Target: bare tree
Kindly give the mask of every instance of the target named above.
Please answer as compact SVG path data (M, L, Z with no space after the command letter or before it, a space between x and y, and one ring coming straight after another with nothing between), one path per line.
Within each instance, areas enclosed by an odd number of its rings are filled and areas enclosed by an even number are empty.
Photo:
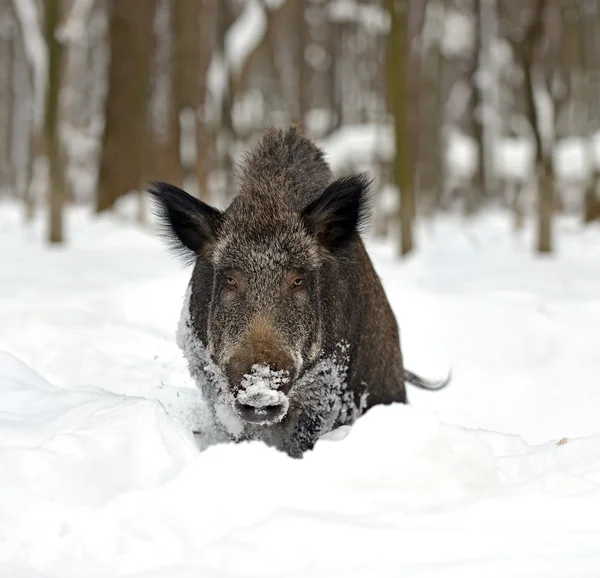
M600 128L600 107L598 103L598 94L600 94L600 66L598 62L598 56L600 49L600 8L595 1L585 1L581 3L581 35L583 67L586 73L585 85L587 134L588 142L588 154L592 170L592 174L585 191L584 198L584 222L588 223L600 219L600 169L595 158L593 142L594 135Z
M61 63L63 50L56 33L60 18L60 0L47 0L45 7L45 31L48 50L48 81L45 112L44 135L44 143L49 165L49 220L48 239L51 244L64 243L63 217L65 200L65 189L64 166L59 136L59 100L61 84Z
M425 70L421 54L421 47L422 34L426 16L427 1L406 1L406 8L405 49L407 50L406 75L405 79L407 104L406 115L407 129L409 136L407 142L411 144L411 154L409 166L411 173L411 186L413 196L421 187L422 167L424 158L430 156L425 149L421 124L425 118L423 102L423 78L429 74L431 83L437 87L438 82L441 78L443 66L440 42L436 43L437 52L433 53L431 72ZM415 197L412 201L413 221L416 217L417 203ZM437 151L433 150L433 164L440 158L435 158ZM439 111L434 103L435 110L434 115ZM436 131L435 137L439 136Z
M507 0L498 4L500 18L501 36L508 41L512 49L516 70L505 71L506 94L505 99L508 101L506 105L507 113L506 131L509 136L525 138L531 137L529 132L523 130L523 124L514 121L528 116L526 90L523 81L525 31L523 27L527 19L527 7L517 0ZM510 201L512 216L513 230L518 233L523 230L525 219L525 209L523 195L525 184L521 179L511 184L511 193Z
M0 91L0 195L15 186L12 157L13 115L14 90L12 84L14 60L14 32L15 26L11 8L11 3L7 0L0 0L0 86L4 86L4 90Z
M524 32L523 52L522 53L527 115L533 133L535 144L535 167L537 183L537 231L536 250L540 253L548 253L552 251L552 219L554 208L554 174L552 156L552 152L545 147L542 137L539 116L535 99L535 57L543 30L543 23L546 0L536 0L532 8L529 20Z
M427 45L423 52L419 76L415 79L419 90L414 89L413 107L417 109L413 116L418 115L418 122L411 127L411 143L415 152L414 161L417 168L416 188L419 192L419 206L427 214L431 215L436 207L440 205L444 188L445 172L443 137L445 121L444 113L445 105L445 61L442 49L442 39L439 34L436 38L428 38ZM427 15L430 28L441 29L443 25L446 7L445 0L429 1Z
M200 21L199 28L200 44L198 80L196 107L196 173L198 184L199 198L207 202L211 200L209 189L209 175L216 162L216 129L211 124L207 113L209 88L208 81L208 73L217 41L218 23L218 8L216 0L202 0L199 17Z
M388 7L391 25L389 36L388 57L388 85L390 109L393 115L396 152L394 167L394 182L400 193L400 223L401 227L400 252L402 256L411 252L414 248L413 235L413 223L415 208L415 201L413 185L413 168L411 154L411 147L408 123L408 97L407 78L409 54L408 23L408 0L388 0Z
M153 42L153 19L155 11L155 0L136 2L129 0L109 0L110 22L110 50L109 83L105 114L105 127L102 146L96 203L96 212L111 209L118 198L132 190L139 190L143 185L145 142L147 123L151 49Z
M297 74L297 80L296 89L298 106L297 111L297 115L300 125L304 128L306 120L306 115L310 106L311 90L311 79L310 70L306 57L306 51L309 44L309 29L305 14L306 8L306 2L302 0L296 0L295 5L295 24L297 31L295 42L295 66Z
M151 87L149 95L149 133L150 137L147 141L148 150L145 161L144 180L164 180L181 187L183 182L180 148L180 116L182 83L186 73L183 69L183 64L179 59L181 51L177 28L175 24L175 6L173 0L156 0L156 8L154 22L153 61L151 67Z
M196 186L191 188L186 184L188 190L202 196L207 185L204 178L201 185L197 170L199 153L198 144L199 116L204 112L200 108L200 90L205 81L201 76L201 42L203 38L200 28L203 3L195 0L173 0L174 68L173 72L176 85L175 90L179 104L179 116L184 111L191 112L190 125L181 126L181 148L191 143L192 135L184 132L184 129L193 133L194 156L190 158L186 156L181 158L183 179L186 183L191 180L196 182ZM206 75L206 69L202 74Z
M481 58L483 49L482 28L482 0L474 0L474 45L473 64L471 73L472 93L473 126L475 141L477 145L477 167L473 186L469 190L465 204L465 214L470 215L479 209L488 192L486 178L487 173L486 166L486 159L484 139L484 126L483 109L484 103L481 73Z

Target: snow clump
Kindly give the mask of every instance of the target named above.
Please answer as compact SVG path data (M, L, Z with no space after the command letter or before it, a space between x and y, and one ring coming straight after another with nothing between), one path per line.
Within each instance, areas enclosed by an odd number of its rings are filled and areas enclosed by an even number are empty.
M278 388L289 381L289 377L285 371L275 371L265 364L255 364L252 368L252 372L245 375L241 383L242 389L238 394L237 399L241 404L247 405L257 408L280 405L285 406L285 413L289 404L287 397L282 391L278 391Z

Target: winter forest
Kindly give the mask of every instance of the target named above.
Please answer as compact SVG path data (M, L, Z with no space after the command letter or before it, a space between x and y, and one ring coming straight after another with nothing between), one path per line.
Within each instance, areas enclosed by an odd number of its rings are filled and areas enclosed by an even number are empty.
M0 578L382 577L435 578L597 577L600 569L600 0L0 0ZM407 402L375 405L353 423L330 422L312 449L297 460L254 437L206 441L202 433L217 422L234 438L240 417L209 404L211 380L194 377L189 351L219 387L219 366L188 335L194 319L191 271L168 250L148 183L165 180L223 211L237 194L240 162L269 126L285 129L293 124L322 149L336 179L367 171L372 177L369 224L360 233L398 325L404 368L433 381L452 375L448 386L434 392L406 383ZM282 383L265 372L244 388L243 395L287 400ZM383 337L360 326L376 359L387 355ZM358 294L357 307L376 298L353 278L347 292ZM320 288L323 302L341 299L331 284ZM337 373L322 388L345 392ZM309 388L314 380L299 375L297 382ZM239 281L227 276L228 292Z
M113 2L106 0L5 0L0 4L2 49L0 67L3 89L0 104L0 189L2 196L21 199L25 223L37 213L47 213L47 238L50 243L69 242L63 216L73 206L86 206L98 213L111 210L120 197L137 192L139 221L148 220L148 207L142 192L148 179L161 179L184 187L200 198L225 205L233 195L232 169L241 152L268 125L300 124L306 134L324 145L338 174L370 169L377 179L373 232L379 236L397 235L402 255L414 249L414 221L457 210L468 218L490 207L503 208L517 233L528 219L536 222L536 251L553 251L553 216L577 213L585 224L600 217L598 196L600 115L597 110L600 8L595 0L425 0L403 1L319 0L228 1L160 0Z

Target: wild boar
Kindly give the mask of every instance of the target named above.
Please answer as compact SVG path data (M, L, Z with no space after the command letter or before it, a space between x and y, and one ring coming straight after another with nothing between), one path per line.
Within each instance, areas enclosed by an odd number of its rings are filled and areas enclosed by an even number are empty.
M423 388L438 389L447 382L430 382L404 371L397 322L359 234L368 217L369 176L360 174L335 180L322 151L294 127L287 130L268 129L254 148L242 159L237 176L237 194L225 211L217 210L174 186L159 182L150 183L149 190L170 242L194 263L178 332L178 342L205 399L210 414L205 433L212 442L261 440L297 458L313 447L321 435L341 425L350 424L376 404L406 403L405 379Z

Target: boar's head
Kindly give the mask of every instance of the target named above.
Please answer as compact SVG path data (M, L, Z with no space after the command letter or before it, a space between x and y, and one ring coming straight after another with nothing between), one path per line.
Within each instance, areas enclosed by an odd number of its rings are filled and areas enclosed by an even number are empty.
M336 260L347 258L347 250L355 238L365 212L368 178L362 175L333 180L321 151L307 139L292 130L286 132L271 130L243 161L237 183L238 193L226 210L220 211L167 183L152 183L150 189L169 238L194 264L190 300L193 329L226 380L234 413L246 423L264 426L281 422L294 404L288 398L298 379L315 364L324 345L329 321L324 312L335 307L341 286L345 294L352 279L339 279L330 272Z

